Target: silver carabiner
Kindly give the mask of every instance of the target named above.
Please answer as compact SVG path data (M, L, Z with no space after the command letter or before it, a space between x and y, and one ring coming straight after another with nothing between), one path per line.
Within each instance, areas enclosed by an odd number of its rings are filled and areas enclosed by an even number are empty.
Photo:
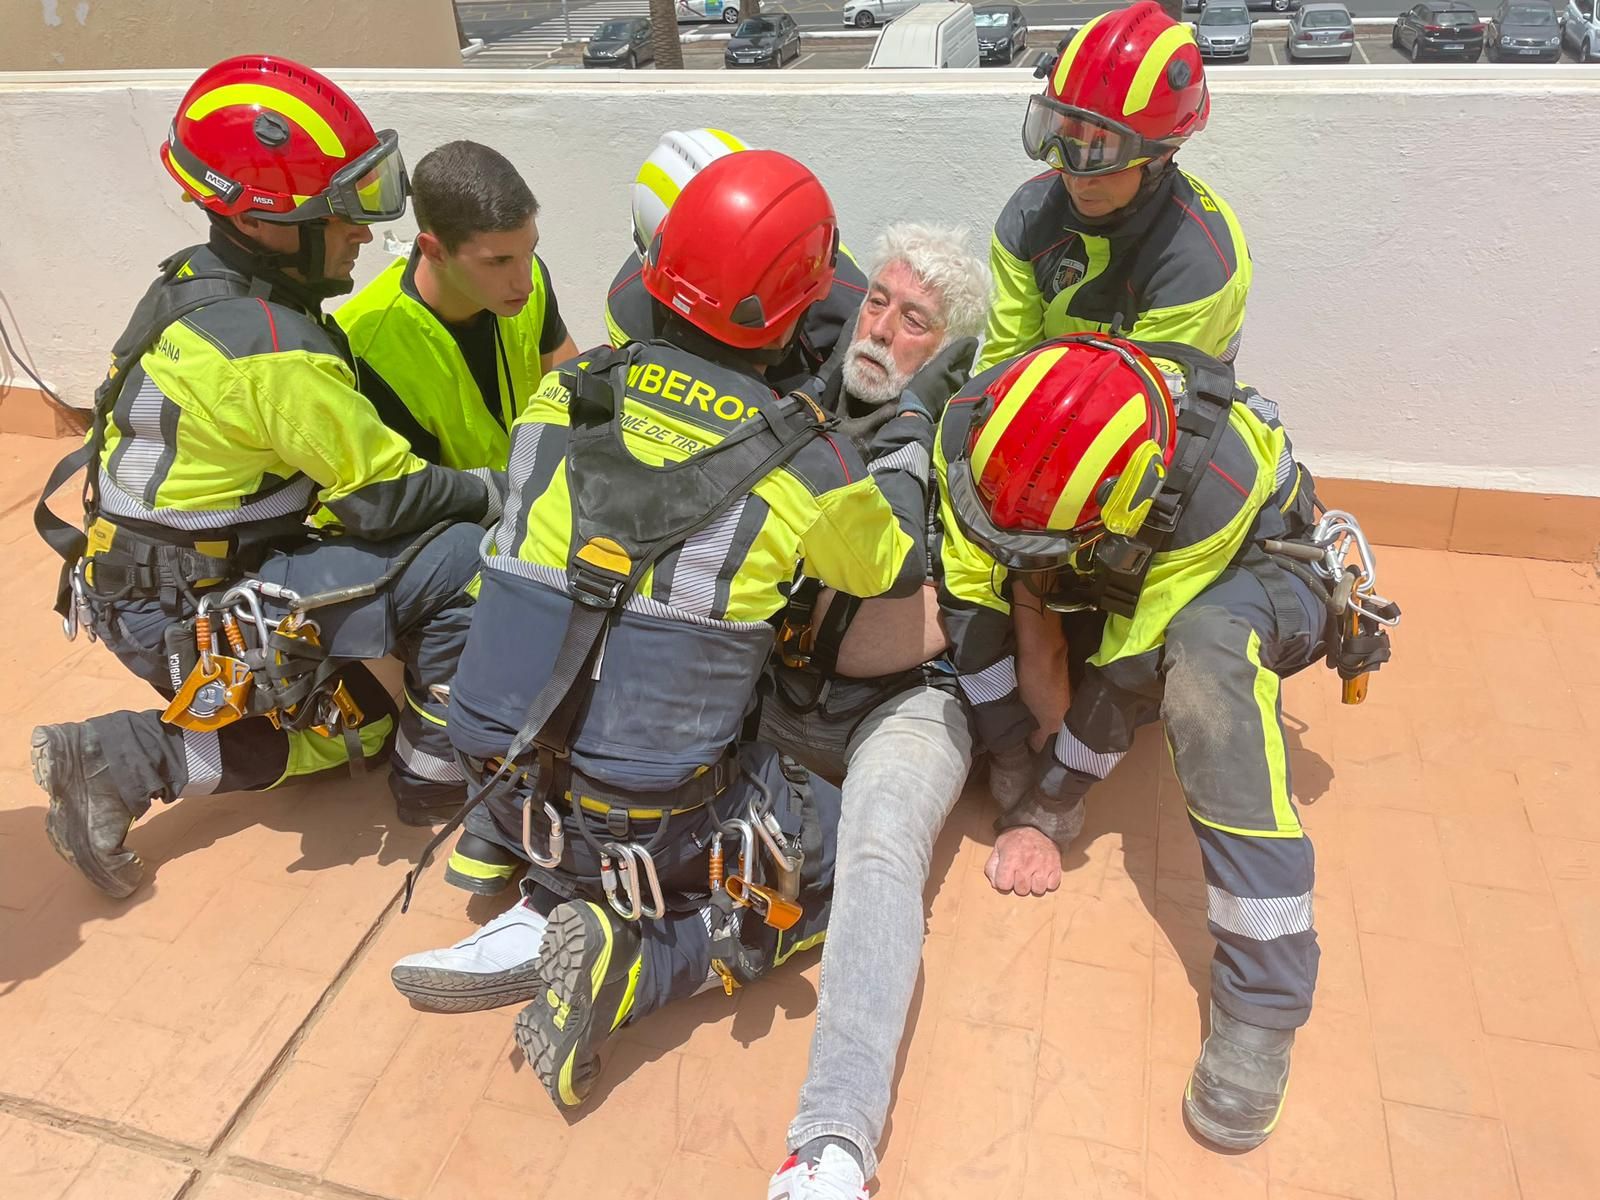
M751 822L745 819L734 817L722 822L722 830L729 833L738 832L740 839L741 847L738 873L748 880L753 880L752 873L758 864L756 853L756 836Z
M770 808L759 808L753 798L750 808L751 816L750 823L773 862L775 888L784 899L795 900L798 896L803 859L800 853L792 851L781 841L782 831L775 815Z
M606 842L603 846L600 858L602 888L611 908L625 920L636 921L641 917L642 909L636 863L632 858L628 846L615 842ZM619 897L619 875L627 890L627 905Z
M269 644L270 629L262 610L259 595L259 585L254 581L247 581L228 590L222 597L220 602L221 606L237 608L242 606L255 626L259 637L259 648L264 652Z
M638 879L639 873L643 873L643 886L639 890L640 894L639 909L642 915L654 919L661 919L666 913L665 902L653 857L647 849L637 843L628 843L620 847L631 855L634 865L634 879Z
M546 869L554 869L559 866L564 850L564 833L560 815L548 800L543 806L545 814L550 824L550 832L547 842L547 852L542 854L534 849L532 843L532 803L526 800L523 805L522 822L522 847L532 863Z

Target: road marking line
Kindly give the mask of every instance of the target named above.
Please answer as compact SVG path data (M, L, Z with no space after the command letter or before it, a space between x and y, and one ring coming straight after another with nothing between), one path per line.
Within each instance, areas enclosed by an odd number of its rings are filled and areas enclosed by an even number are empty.
M1365 50L1361 42L1358 39L1355 43L1355 49L1359 52L1365 63L1371 65L1372 61Z
M807 52L791 63L788 69L797 69L806 61L816 56L814 52Z
M1283 65L1279 59L1277 47L1272 43L1268 42L1267 48L1272 59L1274 65Z

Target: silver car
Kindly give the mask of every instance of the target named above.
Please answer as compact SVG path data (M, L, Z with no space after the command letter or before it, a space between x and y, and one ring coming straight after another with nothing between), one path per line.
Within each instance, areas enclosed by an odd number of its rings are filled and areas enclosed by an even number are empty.
M885 24L916 6L922 0L847 0L842 13L842 24L865 29Z
M1316 2L1303 5L1291 18L1286 45L1287 58L1291 63L1312 60L1350 61L1355 48L1355 33L1349 11L1342 2Z
M1210 0L1195 25L1196 36L1202 58L1207 61L1226 60L1248 62L1251 54L1253 38L1250 12L1243 0Z

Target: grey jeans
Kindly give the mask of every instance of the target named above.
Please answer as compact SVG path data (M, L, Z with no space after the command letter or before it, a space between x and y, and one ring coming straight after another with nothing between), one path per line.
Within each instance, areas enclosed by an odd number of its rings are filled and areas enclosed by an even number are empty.
M924 896L934 843L966 780L973 744L967 714L957 696L922 685L901 692L869 712L854 728L816 713L798 716L774 698L764 705L760 736L820 774L844 779L832 912L824 948L810 1069L787 1140L792 1149L823 1135L844 1138L858 1148L869 1180L877 1171L876 1148L886 1120L896 1059L920 965L924 930Z

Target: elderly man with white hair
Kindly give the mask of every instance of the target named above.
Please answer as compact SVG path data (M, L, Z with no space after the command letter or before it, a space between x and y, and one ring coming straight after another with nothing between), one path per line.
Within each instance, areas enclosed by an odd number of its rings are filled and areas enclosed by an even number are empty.
M972 737L964 704L947 663L932 580L917 597L862 600L830 592L802 579L793 590L759 736L821 775L844 780L832 903L810 1069L787 1140L792 1153L769 1183L769 1200L865 1200L887 1114L894 1068L919 968L924 932L923 899L935 840L963 787L971 763ZM988 302L988 269L966 248L963 231L900 223L880 238L852 337L835 351L822 400L865 454L881 488L928 487L927 562L937 563L938 506L924 446L910 443L885 454L872 435L895 414L919 410L936 426L946 401L969 373Z

